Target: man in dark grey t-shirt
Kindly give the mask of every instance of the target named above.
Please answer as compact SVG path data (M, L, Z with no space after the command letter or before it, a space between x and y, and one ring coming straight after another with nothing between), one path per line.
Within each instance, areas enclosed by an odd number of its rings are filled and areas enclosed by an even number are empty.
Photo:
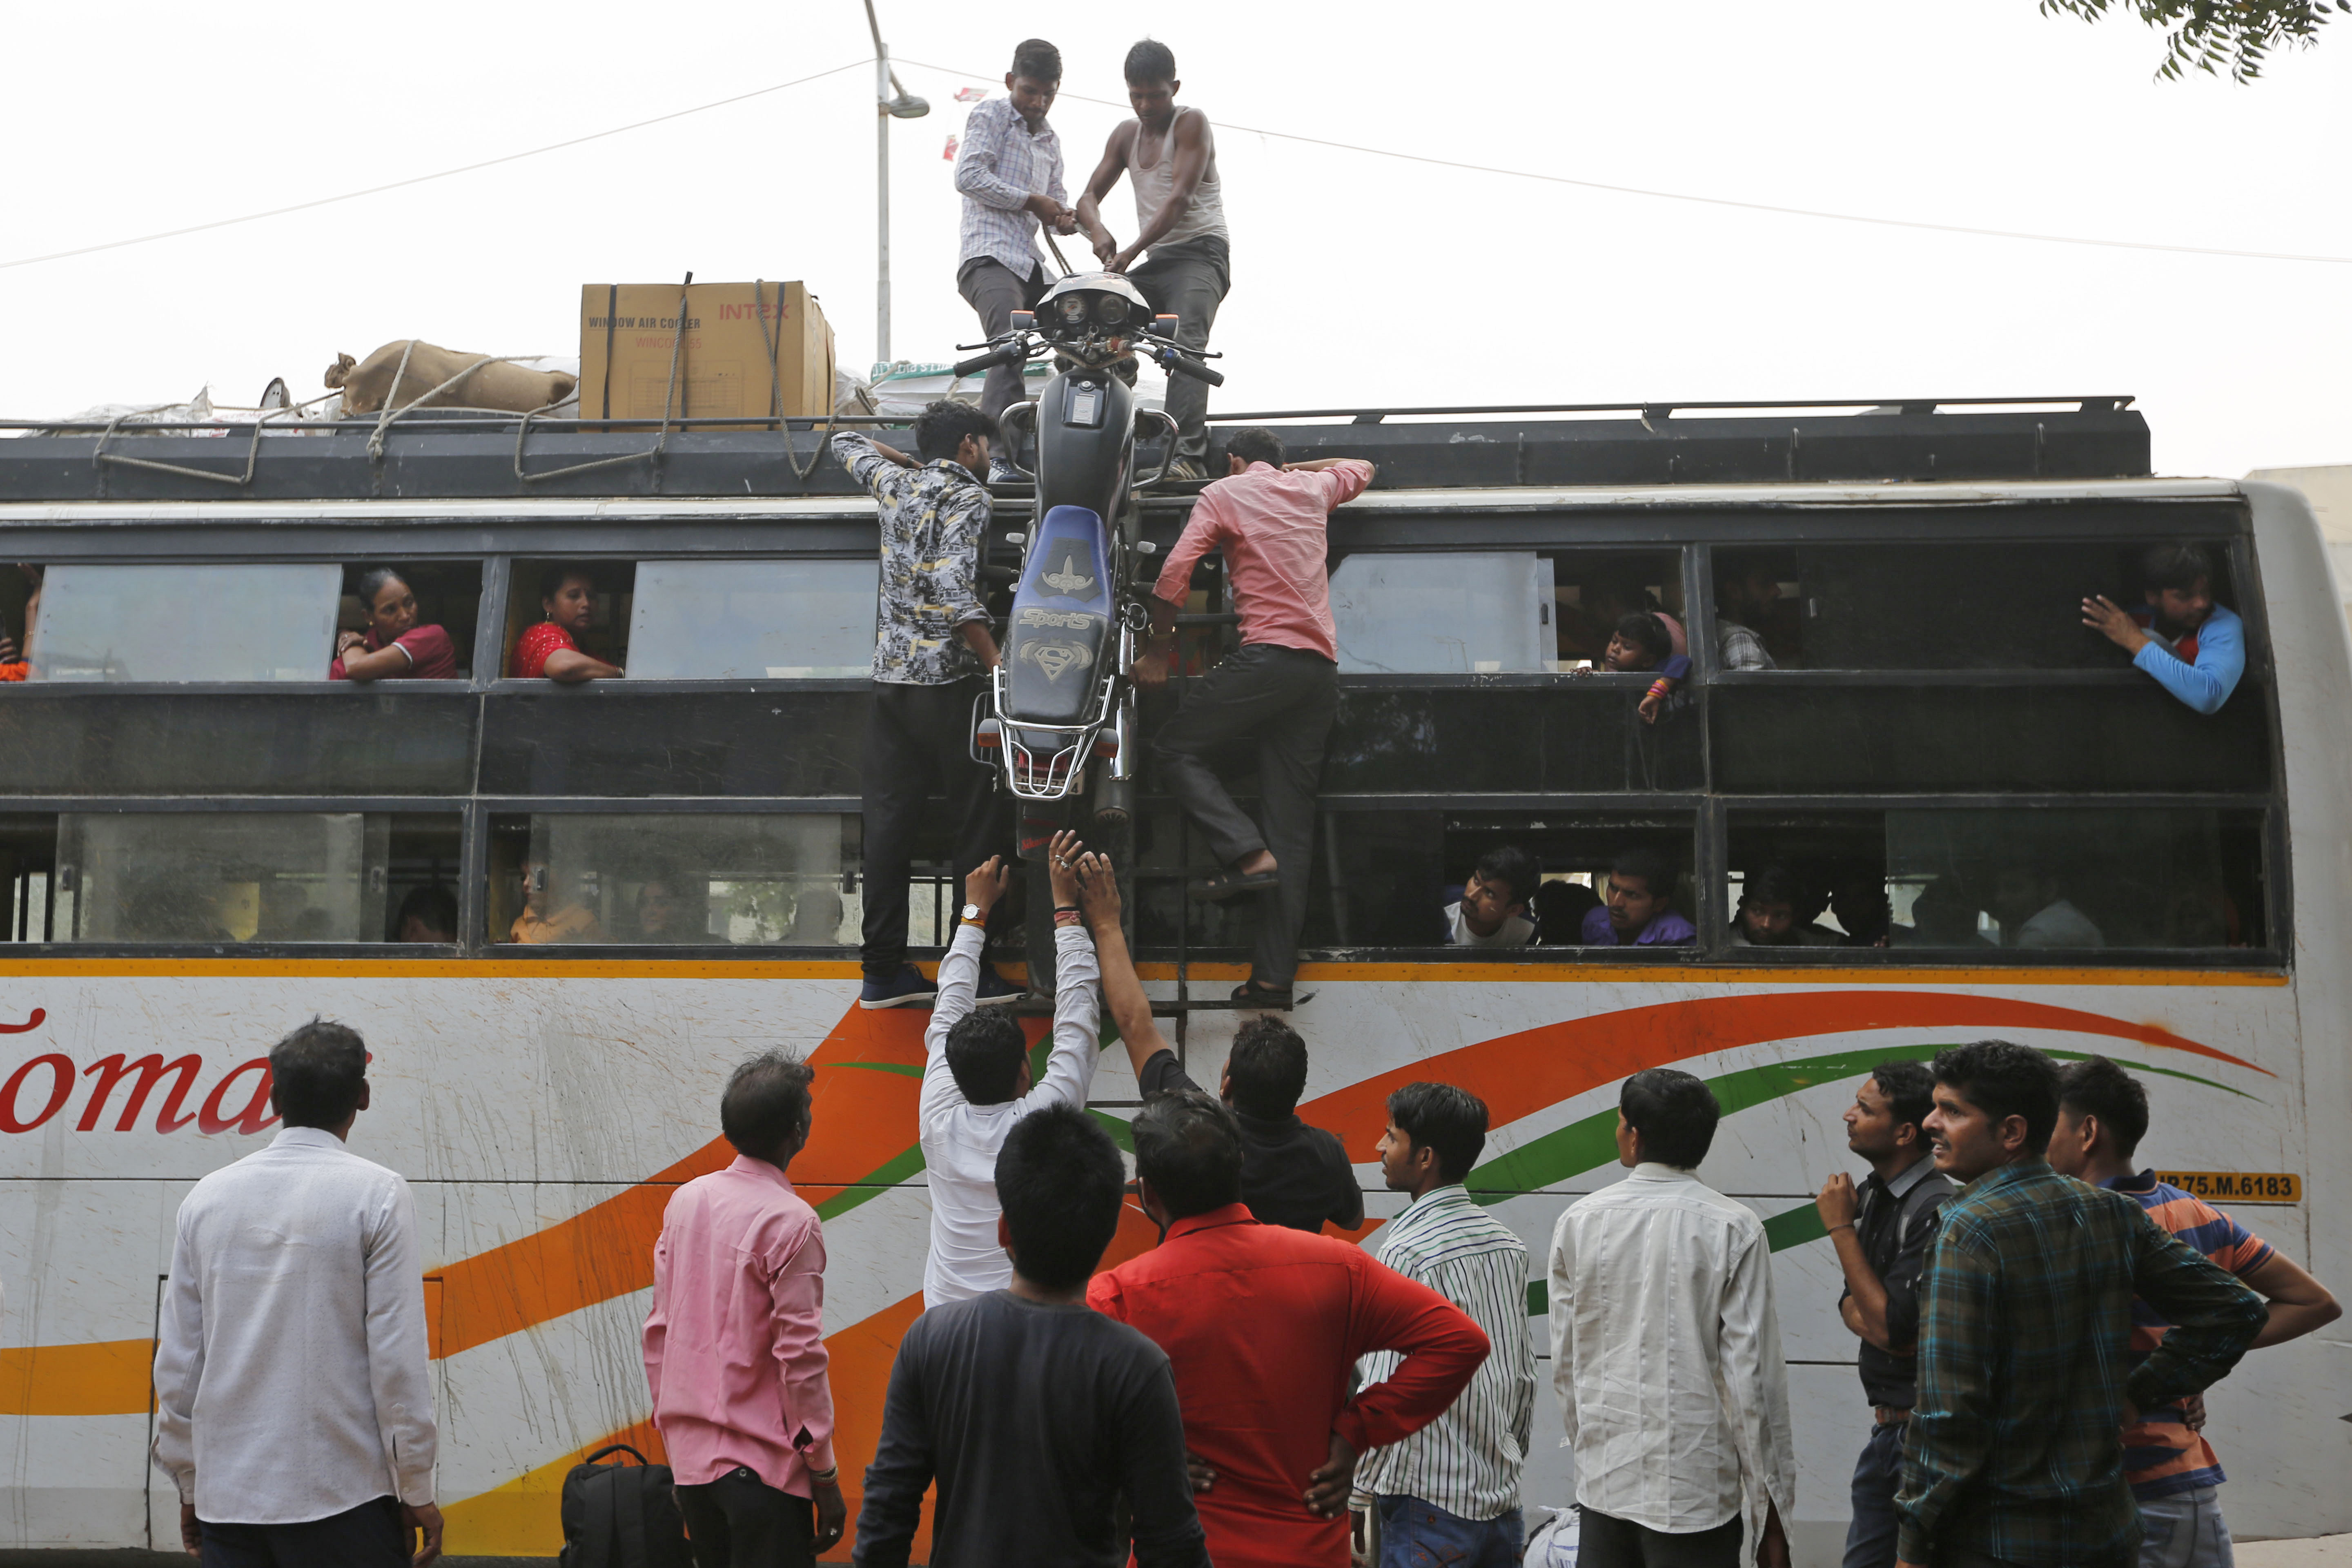
M1144 1334L1087 1306L1087 1279L1117 1229L1126 1179L1118 1152L1107 1132L1076 1107L1053 1106L1024 1117L1007 1136L996 1162L1000 1237L1013 1261L1013 1286L926 1311L904 1334L892 1371L876 1459L866 1473L854 1561L863 1568L904 1568L927 1487L938 1481L930 1568L1019 1562L1115 1568L1127 1561L1128 1544L1115 1531L1113 1501L1123 1493L1132 1515L1134 1561L1142 1568L1210 1568L1204 1536L1192 1500L1181 1412L1167 1355Z

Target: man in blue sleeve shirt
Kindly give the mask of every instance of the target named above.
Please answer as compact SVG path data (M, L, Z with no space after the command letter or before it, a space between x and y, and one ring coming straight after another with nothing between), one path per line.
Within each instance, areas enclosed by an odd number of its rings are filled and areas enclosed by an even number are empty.
M2132 656L2134 664L2200 714L2212 715L2226 702L2242 675L2245 662L2243 626L2240 617L2210 597L2210 560L2202 549L2191 544L2167 544L2152 547L2143 558L2146 605L2127 612L2102 595L2082 601L2084 625L2099 631Z

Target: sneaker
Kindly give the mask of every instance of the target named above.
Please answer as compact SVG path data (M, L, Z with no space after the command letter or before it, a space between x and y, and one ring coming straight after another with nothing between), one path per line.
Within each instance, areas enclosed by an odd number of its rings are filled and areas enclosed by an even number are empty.
M1171 461L1162 477L1166 480L1200 481L1208 479L1206 465L1202 459L1191 457L1178 457Z
M981 967L975 991L974 1005L978 1006L1001 1005L1014 1004L1025 998L1029 993L1025 987L1005 979L992 964L983 963Z
M1017 470L1003 458L992 458L991 463L987 482L992 486L1024 485L1031 482L1029 477Z
M936 999L937 984L924 977L913 964L904 964L895 977L887 981L866 980L859 1001L860 1008L871 1010L909 1005L929 1005Z

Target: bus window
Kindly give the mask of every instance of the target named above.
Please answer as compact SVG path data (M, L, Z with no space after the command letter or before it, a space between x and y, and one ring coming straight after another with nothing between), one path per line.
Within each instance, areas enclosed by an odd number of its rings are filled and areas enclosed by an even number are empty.
M32 680L97 682L261 682L324 680L331 655L343 571L334 564L58 564L45 573L37 632L29 650Z
M1717 662L1726 671L1745 671L1806 667L1801 605L1801 590L1793 552L1786 550L1718 550L1713 552Z
M481 585L481 566L478 562L448 563L369 562L345 565L331 658L347 632L367 638L357 651L381 650L388 640L403 640L411 652L411 665L391 670L389 678L410 679L428 676L428 670L414 666L415 649L446 642L452 666L438 678L464 679L470 675ZM387 638L383 629L401 602L403 588L415 605L414 623L402 637Z
M2256 809L2105 807L2095 809L1968 808L1830 814L1770 819L1735 815L1728 841L1731 883L1727 900L1735 947L1876 946L1958 950L2206 950L2267 946L2262 812ZM1795 923L1768 931L1767 910L1790 905Z
M644 561L637 565L628 640L630 679L864 678L871 671L879 564L874 560Z
M1551 560L1557 634L1557 668L1601 668L1609 643L1623 616L1638 611L1659 615L1675 642L1674 652L1688 652L1680 554L1675 551L1612 552L1579 550L1557 553Z
M860 914L856 900L843 891L845 820L837 814L543 814L495 819L490 848L489 930L492 942L545 945L855 945Z
M1801 622L1806 666L1816 668L1926 670L2011 668L2122 669L2125 662L2106 639L2081 624L2080 601L2096 594L2130 608L2144 604L2140 561L2147 542L2055 541L2025 542L1807 545L1797 549L1783 609ZM2231 582L2228 549L2208 543L2215 600L2244 612Z
M635 568L633 562L516 559L511 565L501 671L510 679L518 674L515 659L519 642L534 627L551 619L548 605L570 576L586 578L592 605L586 627L567 633L579 651L625 670Z
M380 940L383 927L390 819L383 816L335 813L68 813L58 816L54 941L82 942L358 942Z
M446 944L459 942L458 900L462 864L461 817L404 813L390 818L387 863L386 922L381 940L394 942Z
M1636 710L1647 685L1639 676L1558 682L1536 687L1342 688L1336 721L1328 741L1321 788L1326 795L1638 792L1697 789L1704 785L1701 726L1696 709L1673 708L1655 724L1643 723Z
M1555 668L1551 562L1530 552L1465 552L1358 553L1348 556L1329 578L1329 605L1337 630L1340 674L1472 674L1545 672Z
M58 819L51 816L12 814L0 816L0 885L5 885L5 894L0 896L0 942L37 943L50 941Z

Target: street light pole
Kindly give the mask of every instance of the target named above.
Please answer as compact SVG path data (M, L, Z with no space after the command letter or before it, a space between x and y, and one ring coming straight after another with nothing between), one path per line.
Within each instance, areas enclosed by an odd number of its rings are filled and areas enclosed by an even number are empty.
M873 0L864 0L875 49L877 128L877 362L886 364L891 363L891 296L889 239L890 219L888 124L892 118L914 119L928 115L929 107L926 100L907 93L895 77L879 28Z

